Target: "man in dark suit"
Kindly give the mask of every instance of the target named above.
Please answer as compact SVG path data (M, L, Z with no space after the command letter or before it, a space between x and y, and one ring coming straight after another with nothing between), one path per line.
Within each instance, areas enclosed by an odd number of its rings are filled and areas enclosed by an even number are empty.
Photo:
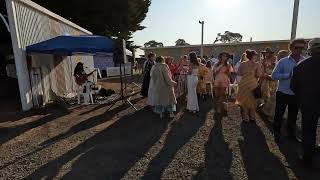
M317 80L320 74L320 38L315 38L309 42L308 49L311 56L308 58L302 61L294 68L293 72L293 76L291 82L291 89L296 95L301 106L302 118L302 124L303 138L302 142L303 154L302 159L305 167L312 167L312 159L315 152L316 146L316 132L317 128L318 120L320 116L320 81Z

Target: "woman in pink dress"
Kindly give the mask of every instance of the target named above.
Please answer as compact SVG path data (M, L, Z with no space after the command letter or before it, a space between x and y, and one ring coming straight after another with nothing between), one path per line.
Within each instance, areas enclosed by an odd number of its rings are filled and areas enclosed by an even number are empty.
M174 79L175 69L176 69L174 64L173 63L173 58L171 57L166 57L165 62L168 66L171 74L171 78Z
M183 95L187 92L187 76L188 74L190 61L189 61L187 56L183 56L178 62L175 68L175 79L178 84L176 90L176 96L179 97Z
M224 109L224 104L226 101L226 91L230 84L230 81L231 73L233 70L232 66L230 65L228 61L230 57L230 56L227 52L223 52L219 54L219 61L214 67L214 74L215 78L214 83L214 89L216 100L216 112L219 114L223 113L221 112L226 112L226 109Z

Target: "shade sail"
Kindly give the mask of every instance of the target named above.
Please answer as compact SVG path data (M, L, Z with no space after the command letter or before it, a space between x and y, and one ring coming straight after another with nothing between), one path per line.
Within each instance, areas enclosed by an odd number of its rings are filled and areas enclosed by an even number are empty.
M79 54L93 54L91 55L102 53L112 53L113 51L113 40L102 36L87 35L83 36L59 36L39 43L31 45L26 47L27 53L55 54L69 56Z

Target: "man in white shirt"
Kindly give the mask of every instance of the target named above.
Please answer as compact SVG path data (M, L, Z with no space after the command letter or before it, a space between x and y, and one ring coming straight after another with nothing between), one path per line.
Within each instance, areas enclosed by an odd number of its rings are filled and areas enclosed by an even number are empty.
M215 58L214 59L214 55L213 57L212 55L210 60L213 67L216 63L218 63L219 60Z

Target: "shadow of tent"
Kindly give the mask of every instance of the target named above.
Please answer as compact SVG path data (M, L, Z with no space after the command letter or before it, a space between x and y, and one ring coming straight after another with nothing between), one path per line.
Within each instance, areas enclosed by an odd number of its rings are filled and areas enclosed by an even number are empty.
M53 105L48 105L48 106L38 109L32 109L28 111L9 112L0 112L0 123L13 122L18 121L24 118L26 118L37 115L44 115L50 113L54 109L57 107ZM65 112L66 112L66 109L62 109ZM61 110L61 109L60 107L59 110Z
M66 132L61 134L46 141L40 144L43 146L47 146L52 144L63 139L65 139L81 131L83 131L91 128L108 121L112 119L112 117L116 115L118 113L128 108L128 105L121 105L102 114L88 119L72 127ZM134 102L137 102L142 99L140 98L136 99L135 98ZM101 106L96 106L99 107Z
M145 108L133 114L122 118L106 129L61 156L50 162L44 165L31 174L25 179L40 179L45 177L51 179L56 176L63 165L78 157L72 165L72 170L65 175L62 179L120 179L144 154L153 144L157 142L167 127L168 121L162 121L153 115L152 119Z
M110 106L117 103L122 103L121 100L119 100L117 99L119 98L115 99L119 101L117 101L115 101L104 104L101 104L97 106L90 110L83 112L79 114L80 116L83 115L90 113L94 111L98 110L107 106ZM134 98L136 99L132 100L133 105L134 104L143 99L144 99L144 97L140 97L138 98Z
M97 116L93 117L81 122L78 124L72 127L66 132L52 138L40 144L40 147L31 152L20 157L15 158L15 160L7 163L1 166L0 167L0 168L4 168L24 158L31 156L40 151L44 149L61 140L66 139L71 136L81 131L83 131L91 128L108 121L114 116L121 111L129 107L125 105L120 105L122 106L118 106L110 111L107 112ZM134 99L137 101L140 99Z
M2 144L34 128L38 127L47 123L55 120L70 113L68 110L55 109L51 108L48 109L43 109L41 112L41 114L49 114L49 115L39 119L25 124L10 128L11 127L1 128L0 129L0 144Z

